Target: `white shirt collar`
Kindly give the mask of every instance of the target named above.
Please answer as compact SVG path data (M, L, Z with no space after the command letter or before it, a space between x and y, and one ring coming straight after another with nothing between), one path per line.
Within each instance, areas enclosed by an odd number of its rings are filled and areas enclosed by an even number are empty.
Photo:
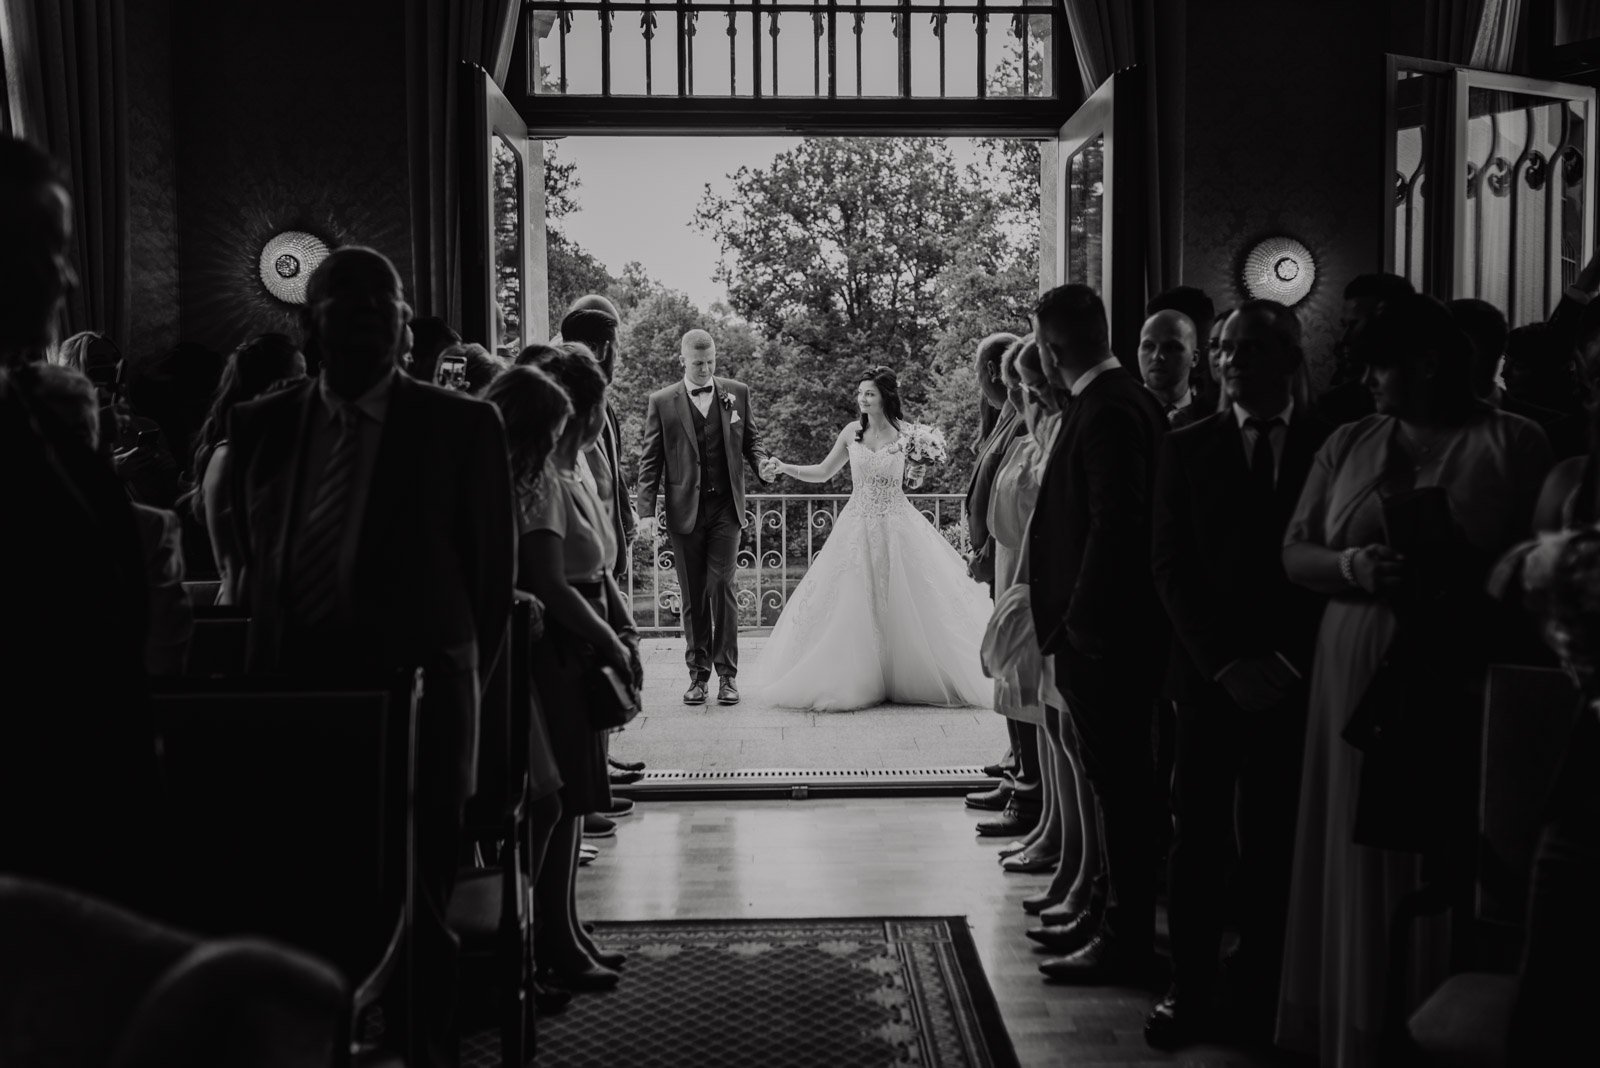
M1251 416L1241 405L1236 402L1231 406L1238 426L1242 430ZM1285 407L1273 418L1281 419L1286 427L1291 421L1294 405L1292 396Z
M1070 387L1070 393L1075 398L1081 395L1094 380L1107 370L1121 366L1119 361L1114 355L1110 355L1095 365L1074 381Z

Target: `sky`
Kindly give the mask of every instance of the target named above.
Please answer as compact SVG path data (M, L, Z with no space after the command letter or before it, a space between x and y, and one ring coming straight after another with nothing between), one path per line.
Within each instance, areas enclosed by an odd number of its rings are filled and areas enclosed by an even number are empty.
M557 223L562 232L601 261L615 275L630 261L638 260L655 279L686 294L703 308L726 298L725 287L712 280L719 259L715 235L696 231L691 221L708 183L718 194L732 190L728 177L741 166L763 167L780 153L798 145L800 138L730 137L571 137L556 141L557 157L576 162L578 210ZM949 139L958 161L974 158L976 151L968 139Z

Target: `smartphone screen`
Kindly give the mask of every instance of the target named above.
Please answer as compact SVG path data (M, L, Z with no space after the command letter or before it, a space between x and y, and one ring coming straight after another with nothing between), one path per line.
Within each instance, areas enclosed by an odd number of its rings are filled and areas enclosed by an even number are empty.
M437 374L437 380L438 384L451 389L465 389L465 356L447 356L440 359Z

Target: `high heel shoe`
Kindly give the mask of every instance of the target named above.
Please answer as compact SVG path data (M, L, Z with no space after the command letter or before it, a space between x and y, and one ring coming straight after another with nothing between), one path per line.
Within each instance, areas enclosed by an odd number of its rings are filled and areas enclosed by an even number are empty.
M619 973L586 958L576 969L552 968L542 970L536 974L536 981L559 986L575 993L608 991L615 988L620 980Z
M1060 857L1031 853L1026 850L1012 856L1004 858L1001 862L1002 867L1006 872L1031 874L1052 871L1060 864Z
M1003 859L1024 851L1028 848L1028 843L1022 840L1018 840L1010 843L998 850L998 854L999 858Z

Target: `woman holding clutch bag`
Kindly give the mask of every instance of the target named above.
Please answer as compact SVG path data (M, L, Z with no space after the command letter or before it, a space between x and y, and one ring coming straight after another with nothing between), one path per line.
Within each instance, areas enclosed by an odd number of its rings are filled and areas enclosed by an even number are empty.
M611 803L603 734L590 725L587 703L591 677L603 666L638 684L638 636L612 575L618 546L581 453L598 439L604 424L606 381L597 361L584 345L568 344L544 353L535 366L556 380L571 400L572 413L552 452L537 492L519 508L518 586L537 596L545 608L545 637L533 646L532 669L561 780L562 817L552 836L548 857L536 883L535 909L542 917L535 951L542 975L555 985L576 990L608 989L616 984L623 955L598 950L584 932L575 912L575 883L582 817Z
M1276 1041L1333 1067L1374 1063L1383 1024L1388 923L1401 896L1421 887L1424 856L1438 858L1463 812L1456 811L1454 789L1473 767L1471 730L1450 730L1471 721L1470 692L1482 684L1485 636L1477 600L1488 562L1528 532L1537 488L1551 463L1549 444L1537 424L1486 406L1472 393L1470 344L1439 301L1415 294L1387 301L1354 343L1377 412L1336 430L1317 454L1285 536L1282 560L1289 580L1330 597L1320 626L1312 676ZM1448 928L1439 920L1423 920L1414 931L1405 999L1411 1008L1443 979L1448 965ZM1432 759L1411 760L1420 729ZM1386 718L1384 744L1375 744L1374 718ZM1438 792L1419 788L1424 781L1446 787ZM1409 684L1426 678L1426 692Z

